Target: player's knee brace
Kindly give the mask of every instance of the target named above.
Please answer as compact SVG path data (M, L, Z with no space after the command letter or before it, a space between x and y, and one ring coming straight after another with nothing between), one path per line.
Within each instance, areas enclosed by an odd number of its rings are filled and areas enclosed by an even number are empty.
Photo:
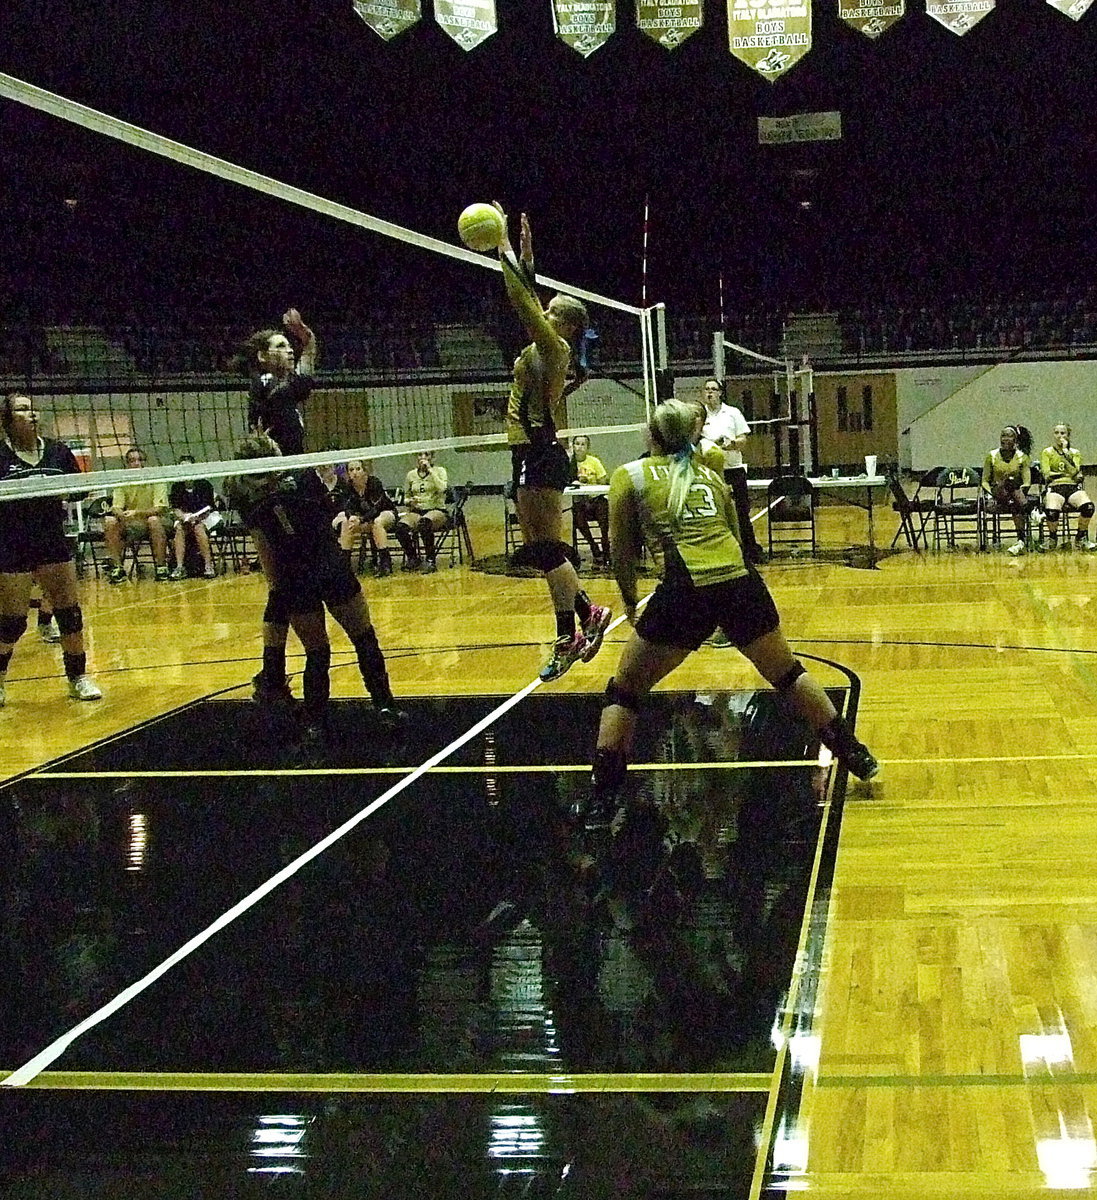
M607 685L603 704L603 708L615 705L624 707L633 712L639 711L642 698L635 693L618 685L612 676Z
M82 610L78 603L67 607L57 608L54 613L59 632L63 636L79 633L83 628Z
M806 674L806 670L801 663L797 661L776 681L775 688L778 693L787 693L794 686L796 682L802 675Z
M20 616L10 615L0 615L0 643L13 644L18 641L29 625L26 613Z
M1095 506L1092 501L1088 501L1079 507L1079 515L1084 519L1088 521L1094 516L1095 511Z
M532 567L546 574L564 565L569 559L569 548L564 543L552 540L543 539L522 545L512 556L512 562L515 566Z

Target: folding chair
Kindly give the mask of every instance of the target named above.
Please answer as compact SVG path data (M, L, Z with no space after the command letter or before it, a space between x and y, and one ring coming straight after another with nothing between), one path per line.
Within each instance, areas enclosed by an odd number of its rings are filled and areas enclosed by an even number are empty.
M451 568L459 562L463 565L466 551L471 565L476 562L464 509L471 493L472 483L470 480L465 486L458 485L447 489L447 525L436 534L436 558L448 549Z
M809 547L813 555L816 549L816 489L809 479L801 475L776 476L768 485L768 542L770 556L778 549L790 548L792 554L804 547Z
M981 493L981 469L965 468L944 468L937 477L937 496L933 514L934 528L934 548L939 549L943 540L949 548L955 548L959 541L968 538L981 550L984 545L983 507Z
M508 480L503 486L504 522L504 554L509 559L513 552L523 544L523 539L516 506L516 490L513 482Z
M900 517L900 525L891 543L893 549L901 536L905 536L910 548L917 550L920 541L928 548L928 534L927 527L936 505L937 479L943 468L938 466L921 475L913 496L908 497L900 479L897 466L888 469L888 478L892 496L892 508Z

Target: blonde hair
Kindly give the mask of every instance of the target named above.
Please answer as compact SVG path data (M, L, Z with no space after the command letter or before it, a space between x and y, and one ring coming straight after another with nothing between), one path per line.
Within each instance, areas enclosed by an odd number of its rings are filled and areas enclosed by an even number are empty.
M557 294L553 299L556 305L556 309L573 328L576 335L580 335L586 330L589 323L588 311L583 302L574 297L563 294Z
M670 458L670 487L668 497L668 509L674 523L680 522L687 496L696 476L693 460L694 447L693 434L699 416L696 404L671 399L657 406L650 421L649 430L654 445Z

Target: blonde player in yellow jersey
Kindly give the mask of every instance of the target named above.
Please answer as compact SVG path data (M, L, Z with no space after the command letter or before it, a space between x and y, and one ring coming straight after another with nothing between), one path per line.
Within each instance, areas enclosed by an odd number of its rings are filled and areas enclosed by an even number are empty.
M531 227L526 214L521 215L521 256L515 257L502 207L496 204L505 224L499 252L507 293L531 341L516 358L506 417L516 507L524 543L511 560L517 565L532 566L544 574L556 618L556 637L550 657L539 672L543 682L561 677L576 661L589 661L597 653L612 615L609 609L593 603L579 587L574 550L563 538L563 492L570 481L570 461L556 434L566 420L564 398L577 384L577 350L588 327L586 307L574 297L555 295L544 309L535 292Z
M1071 445L1071 427L1064 422L1053 427L1053 443L1040 452L1040 467L1046 489L1042 500L1047 527L1047 538L1050 549L1058 545L1058 527L1060 516L1064 508L1074 508L1079 514L1076 542L1079 548L1090 549L1097 548L1089 537L1089 528L1096 509L1085 490L1081 451Z
M699 417L694 405L672 399L656 407L648 429L651 455L620 467L612 474L610 488L610 537L615 573L628 616L636 626L606 691L593 770L592 799L603 812L622 786L640 704L651 689L719 628L805 720L840 761L854 776L865 781L877 775L880 765L837 712L823 688L794 657L781 630L778 612L763 580L746 561L739 541L736 506L721 473L706 465L695 449ZM645 543L661 567L662 578L640 618L636 620L638 566Z

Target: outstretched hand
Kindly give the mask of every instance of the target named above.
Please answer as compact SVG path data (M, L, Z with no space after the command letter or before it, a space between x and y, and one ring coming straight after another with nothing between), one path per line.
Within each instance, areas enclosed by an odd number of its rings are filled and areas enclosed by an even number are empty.
M507 254L513 255L513 248L510 240L507 214L499 201L493 201L493 206L501 216L503 224L503 233L498 246L498 252L501 257Z
M313 335L311 330L304 322L297 308L289 308L283 315L283 323L289 332L293 333L304 342L310 341Z
M521 235L520 240L521 252L520 256L523 263L532 270L533 264L533 257L532 234L528 216L524 211L521 215Z

